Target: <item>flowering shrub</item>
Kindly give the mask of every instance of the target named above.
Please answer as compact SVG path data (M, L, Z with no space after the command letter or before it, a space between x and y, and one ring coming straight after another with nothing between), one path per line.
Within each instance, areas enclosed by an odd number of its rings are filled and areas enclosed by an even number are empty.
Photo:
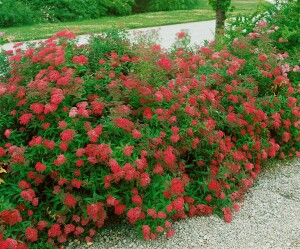
M98 229L102 227L109 216L118 215L137 227L146 240L156 238L159 234L174 235L172 220L215 213L223 217L226 222L232 221L232 212L239 209L236 200L241 200L245 191L250 187L267 159L277 157L284 159L299 155L300 148L299 127L299 65L286 63L287 54L281 54L264 41L268 39L267 24L260 23L255 36L235 38L226 48L213 43L196 51L176 45L170 53L164 51L157 45L139 45L133 46L113 32L103 37L93 37L86 46L77 46L73 40L75 35L68 31L60 32L36 48L31 47L26 50L6 51L9 68L0 82L0 160L7 163L4 184L0 185L1 196L5 196L5 203L0 206L0 248L35 248L61 246L69 239L79 236L90 242ZM188 39L185 34L178 34L178 43L182 38Z
M274 4L269 4L263 5L252 14L248 16L239 15L236 17L228 20L228 24L226 27L226 34L229 40L230 40L238 34L241 35L241 33L248 35L249 33L253 33L253 29L256 27L259 22L266 21L270 23L276 27L276 33L275 30L269 30L270 34L271 41L274 47L283 52L289 52L290 54L299 53L300 45L299 47L300 36L299 32L300 24L299 20L300 16L300 6L298 0L283 0L285 1L276 0ZM293 56L298 58L300 56Z

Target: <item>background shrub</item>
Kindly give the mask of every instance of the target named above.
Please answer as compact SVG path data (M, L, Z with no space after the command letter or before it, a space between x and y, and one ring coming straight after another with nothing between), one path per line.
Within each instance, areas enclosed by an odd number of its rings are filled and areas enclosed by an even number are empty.
M29 1L23 0L14 1L6 0L0 5L0 27L5 27L28 24L30 23L47 22L58 22L69 21L98 18L100 17L114 15L127 15L131 14L133 6L135 2L134 0L118 0L114 1L106 0L44 0L46 1L38 0L33 0Z
M34 20L34 13L27 5L20 1L16 0L4 0L0 2L0 27L8 27L17 25L28 24L32 23Z
M173 0L169 1L165 0L152 0L148 1L138 0L136 2L136 10L140 10L141 12L145 12L145 10L150 11L160 11L179 10L185 10L194 8L200 4L201 0Z

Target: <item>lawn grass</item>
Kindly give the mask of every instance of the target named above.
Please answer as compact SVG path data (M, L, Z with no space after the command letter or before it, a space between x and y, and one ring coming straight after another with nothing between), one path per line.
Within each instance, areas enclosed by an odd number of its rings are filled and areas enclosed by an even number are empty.
M72 30L76 35L85 34L98 33L109 28L117 28L130 29L166 25L193 22L211 20L215 18L215 13L208 4L206 0L203 0L197 8L193 10L166 11L160 12L155 12L139 14L121 17L104 17L98 19L79 21L56 23L45 23L7 28L0 28L0 32L4 32L6 37L13 42L18 41L36 40L37 39L47 38L51 36L55 33L61 30L66 29ZM262 0L232 0L233 4L235 8L231 15L236 15L237 13L244 14L251 13L260 3L265 2Z

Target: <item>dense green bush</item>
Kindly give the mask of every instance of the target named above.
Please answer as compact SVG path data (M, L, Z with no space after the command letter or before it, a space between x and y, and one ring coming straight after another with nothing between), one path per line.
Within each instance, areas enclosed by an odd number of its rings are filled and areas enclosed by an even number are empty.
M128 15L132 13L132 7L136 1L132 0L117 0L113 1L109 0L29 0L31 1L23 0L14 1L10 0L5 0L0 6L0 27L6 27L31 23L46 22L58 22L69 21L98 18L103 16L116 15Z
M6 27L24 24L28 24L33 22L34 20L34 14L32 10L25 4L20 1L16 0L3 0L1 1L0 2L0 27Z
M136 0L135 11L136 12L157 11L181 10L184 10L191 9L197 6L201 0L151 0L147 1L143 0Z
M33 9L39 9L42 16L43 20L50 21L64 21L77 20L98 18L99 17L109 15L127 15L131 13L131 7L134 3L134 0L118 0L114 1L106 0L41 0L33 0L29 1L23 0Z

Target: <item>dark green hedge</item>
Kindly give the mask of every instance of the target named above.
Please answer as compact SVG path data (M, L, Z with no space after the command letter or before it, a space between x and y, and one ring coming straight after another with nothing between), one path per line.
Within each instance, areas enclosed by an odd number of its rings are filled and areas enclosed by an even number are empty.
M53 22L59 22L99 18L99 17L116 15L119 16L129 15L133 13L138 13L156 11L163 11L183 9L190 9L196 6L202 0L119 0L113 0L115 1L107 0L3 0L0 4L0 27L7 27L34 23Z
M118 15L128 15L132 13L132 7L135 3L135 0L118 0L114 1L108 0L28 0L5 0L0 6L0 27L6 27L33 23L48 22L59 22L99 18L103 16Z

